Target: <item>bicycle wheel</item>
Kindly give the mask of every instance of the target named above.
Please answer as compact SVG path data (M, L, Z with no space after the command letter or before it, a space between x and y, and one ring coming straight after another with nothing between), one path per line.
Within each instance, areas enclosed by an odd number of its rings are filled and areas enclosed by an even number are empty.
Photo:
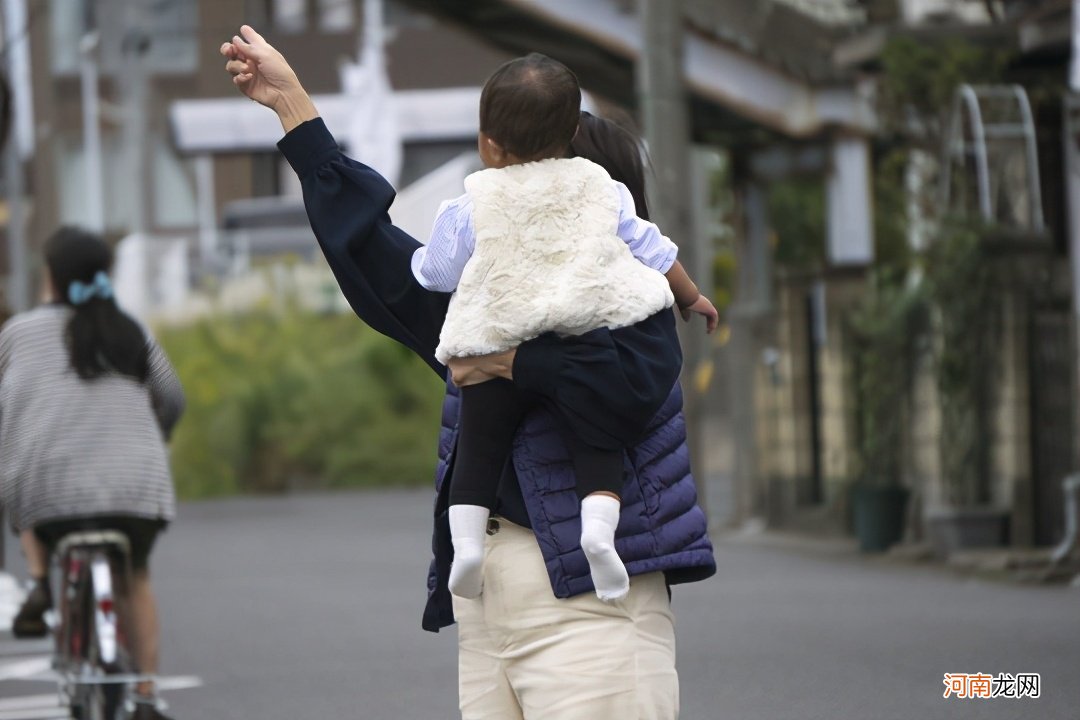
M105 592L95 592L93 585L95 573L87 573L87 583L80 589L82 618L85 622L83 629L85 640L85 658L81 674L84 682L76 683L72 699L72 715L77 720L121 720L128 686L122 682L107 682L109 675L128 675L133 669L126 643L117 641L127 635L120 628L120 616L115 612L117 599L112 594L116 587L118 563L126 559L101 555L91 559L91 564L104 561L108 563L107 576L98 576L100 581L109 584ZM110 650L104 650L107 643Z

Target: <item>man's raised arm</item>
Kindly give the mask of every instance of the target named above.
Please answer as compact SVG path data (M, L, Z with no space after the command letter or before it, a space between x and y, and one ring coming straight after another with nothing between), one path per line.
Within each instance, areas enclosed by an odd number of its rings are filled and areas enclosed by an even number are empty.
M278 146L301 180L307 213L313 231L344 294L359 317L376 330L404 344L423 358L437 372L445 376L445 368L433 358L450 296L425 290L413 277L410 261L419 243L392 223L387 212L395 196L393 188L374 170L343 155L319 116L316 108L283 56L250 27L244 25L239 36L221 46L221 54L227 58L226 68L241 93L276 112L286 133Z

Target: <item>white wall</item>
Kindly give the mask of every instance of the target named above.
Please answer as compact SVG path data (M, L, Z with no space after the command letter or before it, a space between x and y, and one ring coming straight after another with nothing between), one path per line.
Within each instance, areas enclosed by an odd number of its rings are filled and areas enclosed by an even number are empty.
M970 23L987 23L990 19L983 3L970 0L902 0L902 10L904 21L909 24L919 24L936 15L949 14Z

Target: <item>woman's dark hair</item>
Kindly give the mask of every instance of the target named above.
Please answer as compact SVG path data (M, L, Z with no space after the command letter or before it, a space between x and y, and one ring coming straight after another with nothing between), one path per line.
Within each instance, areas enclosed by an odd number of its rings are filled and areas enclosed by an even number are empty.
M645 193L645 167L641 139L628 130L612 121L581 111L578 131L571 144L571 150L574 155L594 162L603 167L613 179L624 184L629 190L635 202L637 215L647 221L649 216Z
M577 78L565 65L537 52L504 64L489 77L482 90L480 102L480 130L517 158L528 161L565 156L578 124L581 101L581 93Z
M78 283L83 287L93 286L99 274L108 272L112 263L112 251L100 236L75 228L65 227L54 233L46 243L45 257L53 288L61 301L73 307L74 313L68 325L66 338L72 367L81 378L90 380L114 371L145 383L149 372L148 343L143 330L134 320L119 309L111 292L94 292L77 304L72 300L72 285Z

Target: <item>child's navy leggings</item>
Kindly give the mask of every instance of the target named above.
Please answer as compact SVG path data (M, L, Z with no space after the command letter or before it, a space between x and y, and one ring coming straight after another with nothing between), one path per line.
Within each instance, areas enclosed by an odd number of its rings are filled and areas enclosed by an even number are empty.
M458 442L449 496L450 505L476 505L494 509L499 480L511 452L512 442L522 418L538 401L518 390L512 381L500 378L461 388ZM599 490L622 496L624 450L599 449L586 444L560 421L575 472L577 493L580 499Z

